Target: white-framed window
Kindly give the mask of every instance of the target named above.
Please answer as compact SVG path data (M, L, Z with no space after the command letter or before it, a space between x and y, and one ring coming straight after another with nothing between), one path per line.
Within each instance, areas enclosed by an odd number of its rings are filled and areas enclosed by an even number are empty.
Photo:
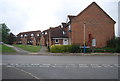
M47 35L47 32L45 32L45 35Z
M40 36L40 34L37 34L37 36Z
M19 43L22 43L20 40Z
M68 30L71 30L71 25L69 23Z
M59 39L55 39L55 43L59 43Z
M20 36L21 37L23 37L22 33Z
M31 36L33 37L34 35L32 32Z
M32 43L31 39L29 42Z
M65 33L67 32L63 31L63 35L67 34Z
M44 35L44 32L42 32L42 35Z
M24 37L27 37L27 34L25 34Z

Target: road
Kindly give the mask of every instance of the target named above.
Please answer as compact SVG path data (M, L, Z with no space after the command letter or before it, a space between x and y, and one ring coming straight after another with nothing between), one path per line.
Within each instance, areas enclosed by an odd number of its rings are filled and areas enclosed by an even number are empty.
M3 66L2 71L3 79L118 79L118 56L50 56L28 55L3 55L2 58Z

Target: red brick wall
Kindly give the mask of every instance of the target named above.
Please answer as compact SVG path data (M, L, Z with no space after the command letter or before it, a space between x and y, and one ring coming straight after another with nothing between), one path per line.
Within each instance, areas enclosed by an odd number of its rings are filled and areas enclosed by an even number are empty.
M26 46L27 42L26 38L22 38L21 40L23 41L21 41L24 46L25 44Z
M71 34L72 33L71 37L72 35L72 41L71 39L72 44L81 44L82 46L83 42L83 40L84 36L83 38L84 32L83 34L84 28L84 22L86 22L86 41L88 41L88 35L91 34L92 34L92 35L96 40L97 46L95 47L102 47L106 46L106 42L112 38L113 36L114 38L114 23L100 8L94 4L93 4L79 15L73 19L72 18L71 24L72 30Z

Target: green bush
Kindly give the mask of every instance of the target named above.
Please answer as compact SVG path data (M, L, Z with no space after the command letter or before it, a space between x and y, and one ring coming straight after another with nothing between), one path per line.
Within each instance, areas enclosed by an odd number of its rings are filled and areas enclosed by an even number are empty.
M106 48L96 48L95 47L94 52L98 53L102 53L100 52L104 53L108 52L113 53L115 53L116 49L114 48L115 49L108 47L104 47Z
M120 45L120 39L116 37L117 38L114 38L108 41L107 43L107 47L115 48Z
M69 52L72 53L79 53L80 51L80 46L78 45L70 45L69 48Z
M120 47L117 47L116 50L117 53L120 53Z
M91 53L93 51L89 48L86 48L86 53ZM84 52L84 48L81 48L81 52L83 53Z
M72 53L76 53L80 52L80 50L79 46L75 45L52 45L50 48L50 52L55 53L63 53L67 52Z
M50 52L50 46L47 46L48 51Z
M113 51L111 52L115 52L120 53L120 38L116 38L118 37L114 38L107 42L107 47L110 47Z

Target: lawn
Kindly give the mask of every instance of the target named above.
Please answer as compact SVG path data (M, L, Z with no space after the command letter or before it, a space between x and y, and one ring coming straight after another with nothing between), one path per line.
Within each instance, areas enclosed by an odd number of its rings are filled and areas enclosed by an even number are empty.
M12 48L8 47L4 45L0 45L0 52L17 52Z
M14 46L22 49L30 52L39 52L40 50L40 46L27 45L12 45Z

